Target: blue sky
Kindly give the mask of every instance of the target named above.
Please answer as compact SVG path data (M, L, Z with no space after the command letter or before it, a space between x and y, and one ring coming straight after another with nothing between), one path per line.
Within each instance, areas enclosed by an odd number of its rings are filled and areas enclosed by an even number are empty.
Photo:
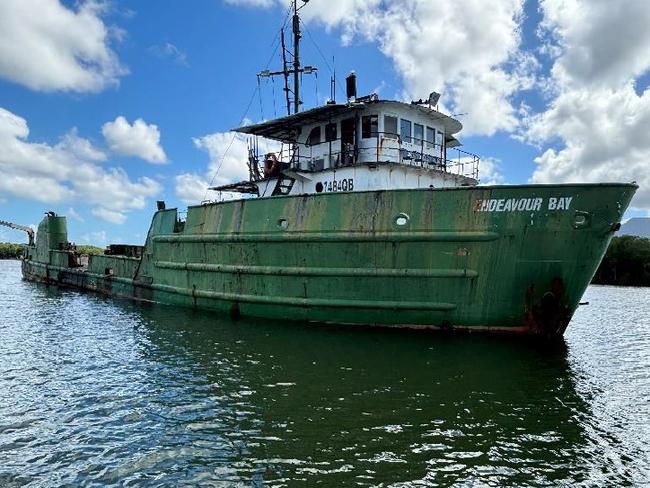
M280 81L264 81L247 114L245 110L257 85L255 74L266 66L286 10L285 0L237 0L129 2L124 1L84 2L49 0L7 0L0 5L0 218L35 225L47 209L68 215L70 238L78 243L143 242L157 199L182 208L196 200L218 166L223 170L219 182L238 177L237 149L221 164L230 129L239 125L243 117L256 121L284 114ZM642 136L650 126L650 96L646 96L650 46L648 34L627 34L626 18L634 18L641 30L650 16L650 3L622 0L614 6L599 0L496 0L490 4L473 0L397 0L389 4L379 0L313 0L304 8L306 33L303 40L303 63L320 66L318 77L305 78L303 88L306 108L328 98L330 73L317 45L329 64L334 56L339 81L351 70L357 71L361 94L378 89L382 98L424 98L432 90L441 91L446 110L468 114L460 117L467 130L459 135L466 149L486 159L486 180L510 183L619 180L644 182L650 145ZM642 191L629 215L647 215L650 198ZM22 240L21 234L0 229L0 240ZM277 54L270 67L280 66Z

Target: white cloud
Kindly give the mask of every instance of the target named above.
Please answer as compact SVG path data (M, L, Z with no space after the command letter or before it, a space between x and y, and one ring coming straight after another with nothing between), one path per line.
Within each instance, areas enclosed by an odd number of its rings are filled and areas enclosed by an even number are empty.
M107 158L106 154L102 151L93 146L89 140L79 137L77 128L74 128L65 135L57 146L61 150L72 154L76 157L83 160L100 161L105 161Z
M83 242L93 245L99 245L100 247L106 244L107 240L107 235L105 231L96 231L98 232L93 232L85 234L81 238Z
M166 155L160 144L160 133L157 126L153 124L148 124L140 118L136 120L131 125L124 116L118 116L114 121L105 123L102 128L102 132L111 150L118 154L126 156L135 156L152 163L160 164L168 162Z
M381 51L393 61L398 71L403 77L408 98L425 98L431 90L442 91L445 108L455 113L467 113L464 119L465 135L474 134L491 135L499 130L512 131L517 127L516 109L511 99L519 91L530 86L531 73L520 71L520 35L519 31L524 0L501 0L490 2L489 8L480 0L453 1L403 0L369 12L355 20L352 31L379 42ZM535 69L535 64L527 63L528 68Z
M85 220L73 207L69 207L66 212L66 216L74 219L80 222L85 222Z
M559 56L552 69L553 76L559 83L577 86L593 85L602 86L620 86L626 84L630 78L644 73L650 64L650 31L647 27L650 23L650 2L643 0L618 0L614 2L607 0L541 0L540 5L544 16L541 26L541 33L551 51Z
M642 185L632 205L642 208L650 208L650 140L647 136L647 131L650 126L650 90L638 97L632 85L619 89L570 90L557 97L547 111L532 119L529 136L542 142L558 138L563 143L560 149L548 149L535 161L538 165L531 181L545 183L574 182L637 181Z
M186 173L176 176L176 195L184 202L188 204L197 204L204 200L207 196L209 182L201 176L194 173Z
M112 210L102 207L97 207L90 212L95 216L100 218L106 221L116 224L123 224L126 220L126 215L121 212Z
M500 161L494 158L487 157L480 160L479 170L480 168L480 184L485 185L504 184L504 178L501 172Z
M73 198L73 193L71 189L53 178L33 175L17 174L6 170L0 160L0 166L5 172L0 180L0 194L12 195L44 203L55 203Z
M68 132L57 145L28 141L29 129L26 120L0 107L0 195L12 195L45 203L80 202L90 206L96 215L112 222L123 222L130 211L144 208L147 199L160 192L160 184L149 178L143 177L133 182L122 169L116 168L105 169L95 163L105 157L101 151L95 149L89 141L78 136L75 130Z
M178 47L171 43L167 42L161 45L155 45L150 47L149 51L158 57L162 59L170 59L176 63L184 66L188 66L187 58L187 54L179 49Z
M56 0L3 0L0 4L0 76L38 91L54 91L97 92L108 86L117 85L120 77L128 71L121 65L115 53L110 47L111 31L100 18L101 8L99 3L90 1L83 3L75 10L71 10Z
M315 20L323 23L326 28L330 29L341 26L344 27L344 42L349 42L356 32L362 30L368 30L378 25L382 21L377 15L382 7L380 0L330 0L327 2L313 2L308 5L301 12L301 17L307 21ZM287 2L280 0L279 3L286 5ZM403 0L395 0L400 4Z
M636 79L650 68L650 32L645 27L650 21L650 3L633 0L623 0L615 2L576 0L542 0L541 7L544 16L540 33L546 44L544 51L555 56L547 85L551 87L551 99L546 110L529 118L525 135L526 140L547 148L536 160L537 166L531 181L548 183L570 182L637 181L641 187L632 203L633 207L650 209L650 140L646 137L650 123L650 91L646 89L641 95L635 89Z
M159 193L162 186L157 182L147 177L142 177L133 182L122 168L111 168L104 170L96 166L86 165L78 169L73 186L76 193L84 196L85 201L96 206L97 216L104 217L109 216L105 220L116 223L120 220L124 221L128 211L146 207L147 199ZM117 213L122 214L123 217L116 217Z
M205 176L194 173L186 173L176 176L176 195L184 202L190 204L199 203L211 194L205 192L209 186L217 186L240 181L248 180L248 136L232 132L220 132L193 139L195 146L209 153L210 160ZM260 155L270 152L277 152L280 148L280 144L259 137L258 144Z
M199 203L206 198L208 186L216 186L247 179L248 175L246 163L248 159L247 139L245 135L230 132L215 133L192 139L197 148L207 151L210 157L210 161L205 175L199 175L195 173L184 173L176 177L176 195L186 203L191 204Z
M213 185L219 185L226 184L235 181L243 180L248 178L248 173L246 162L248 159L247 136L238 133L228 132L216 133L193 139L195 146L200 149L207 151L210 157L210 162L208 173L213 175Z

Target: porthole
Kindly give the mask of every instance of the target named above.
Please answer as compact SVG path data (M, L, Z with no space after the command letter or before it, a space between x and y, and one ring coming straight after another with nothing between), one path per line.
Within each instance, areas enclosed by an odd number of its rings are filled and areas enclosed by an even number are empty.
M395 221L394 221L397 226L405 226L409 221L409 217L406 213L401 213L396 216Z
M317 193L321 193L322 192L324 188L322 182L317 182L315 186L315 189Z
M278 227L283 230L287 229L288 225L288 221L285 219L279 219L277 223Z
M576 211L574 218L574 222L573 227L576 229L586 228L590 226L590 219L591 215L587 212L581 211Z

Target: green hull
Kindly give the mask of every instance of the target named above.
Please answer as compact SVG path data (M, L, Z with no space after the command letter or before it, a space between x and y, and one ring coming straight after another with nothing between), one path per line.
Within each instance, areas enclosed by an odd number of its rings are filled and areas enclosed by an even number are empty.
M340 193L242 200L189 207L185 224L178 222L176 209L159 211L154 215L142 258L91 256L87 267L71 267L71 252L60 250L62 218L46 217L40 227L36 247L29 247L23 265L24 278L83 288L134 299L215 310L233 315L328 323L420 327L562 334L595 272L637 186L628 184L586 184L471 187L443 190L404 190ZM51 231L51 243L42 235Z

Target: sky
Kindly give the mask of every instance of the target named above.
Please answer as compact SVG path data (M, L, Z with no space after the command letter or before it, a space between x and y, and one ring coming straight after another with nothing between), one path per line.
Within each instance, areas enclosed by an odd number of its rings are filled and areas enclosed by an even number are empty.
M44 0L1 0L0 5L0 219L35 226L47 210L68 216L69 239L79 244L143 243L157 199L181 209L211 197L206 186L246 179L246 140L228 131L235 127L284 115L280 80L256 80L259 70L279 68L278 33L286 18L288 0L159 0L155 2ZM459 135L463 149L481 156L481 182L511 184L622 181L635 181L641 186L626 217L650 215L650 1L638 0L310 0L301 10L304 34L301 48L303 64L319 66L318 74L303 77L303 101L306 108L323 104L330 96L330 78L336 71L338 102L343 99L343 80L350 71L356 71L360 95L374 92L384 99L410 100L424 98L432 91L441 92L441 109L458 117L465 127ZM0 228L0 241L20 242L23 237L19 232Z

